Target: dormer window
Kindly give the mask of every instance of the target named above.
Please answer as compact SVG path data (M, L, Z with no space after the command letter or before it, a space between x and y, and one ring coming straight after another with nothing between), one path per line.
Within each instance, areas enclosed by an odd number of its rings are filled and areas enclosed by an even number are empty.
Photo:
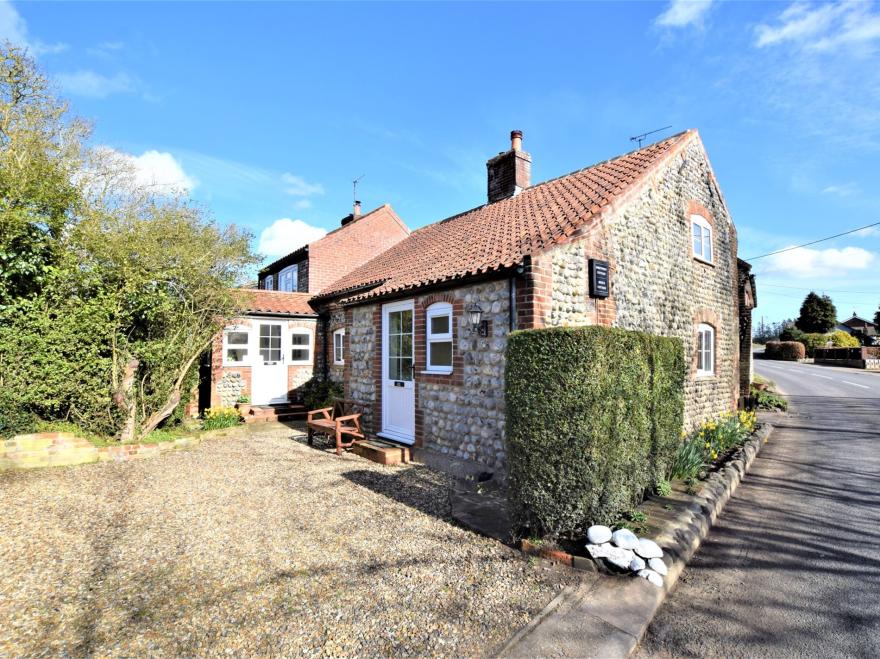
M284 269L279 273L279 283L278 290L289 292L296 292L298 289L298 265L295 264Z
M698 215L692 215L691 220L693 257L707 263L713 263L712 234L712 228L708 221L703 217Z

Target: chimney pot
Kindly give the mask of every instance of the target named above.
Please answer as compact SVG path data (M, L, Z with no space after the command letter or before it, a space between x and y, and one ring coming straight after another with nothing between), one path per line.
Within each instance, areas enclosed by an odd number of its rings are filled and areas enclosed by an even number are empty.
M361 214L361 203L358 199L354 201L353 210L353 215L355 219L359 217Z
M489 203L493 203L516 195L530 186L531 160L531 154L522 150L522 131L514 130L510 132L511 142L511 149L496 156L487 162L487 190Z
M511 142L511 149L514 151L520 151L522 148L522 139L523 135L522 131L518 130L514 130L510 132Z

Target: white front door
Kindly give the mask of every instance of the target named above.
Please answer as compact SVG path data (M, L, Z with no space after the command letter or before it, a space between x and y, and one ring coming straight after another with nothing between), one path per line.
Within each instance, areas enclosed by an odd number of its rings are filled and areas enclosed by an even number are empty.
M382 431L380 435L403 443L414 444L415 418L414 390L413 300L387 304L383 306L382 357Z
M252 403L257 405L288 403L288 388L287 367L284 357L284 333L282 324L277 322L259 322L257 328L257 347L255 359L252 369Z

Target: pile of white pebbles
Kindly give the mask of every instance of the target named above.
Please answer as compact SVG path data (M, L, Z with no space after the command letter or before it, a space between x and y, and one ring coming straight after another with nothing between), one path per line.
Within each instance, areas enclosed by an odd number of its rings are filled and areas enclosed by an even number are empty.
M610 566L635 573L658 587L663 587L663 578L669 571L663 559L663 551L653 540L638 537L629 529L620 529L613 532L608 526L594 525L588 529L586 547L591 557L598 562L601 558Z

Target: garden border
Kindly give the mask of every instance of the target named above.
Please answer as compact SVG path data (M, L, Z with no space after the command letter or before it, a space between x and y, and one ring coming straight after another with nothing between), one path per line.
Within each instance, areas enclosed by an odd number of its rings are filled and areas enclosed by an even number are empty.
M666 596L674 589L682 571L694 554L772 433L773 425L763 420L752 436L721 469L711 474L691 500L677 513L664 522L653 539L663 548L669 570L661 589L638 577L605 577L595 575L586 583L566 588L531 621L511 637L494 655L500 657L542 656L550 652L555 656L602 657L627 657L633 652ZM573 557L564 552L539 551L542 555L554 561L573 566Z
M18 435L8 440L0 441L0 471L15 470L62 466L71 466L101 462L122 462L159 455L168 451L196 446L207 439L226 435L235 430L237 427L202 432L198 435L181 437L177 439L165 442L120 444L108 446L97 446L71 432L47 432Z

